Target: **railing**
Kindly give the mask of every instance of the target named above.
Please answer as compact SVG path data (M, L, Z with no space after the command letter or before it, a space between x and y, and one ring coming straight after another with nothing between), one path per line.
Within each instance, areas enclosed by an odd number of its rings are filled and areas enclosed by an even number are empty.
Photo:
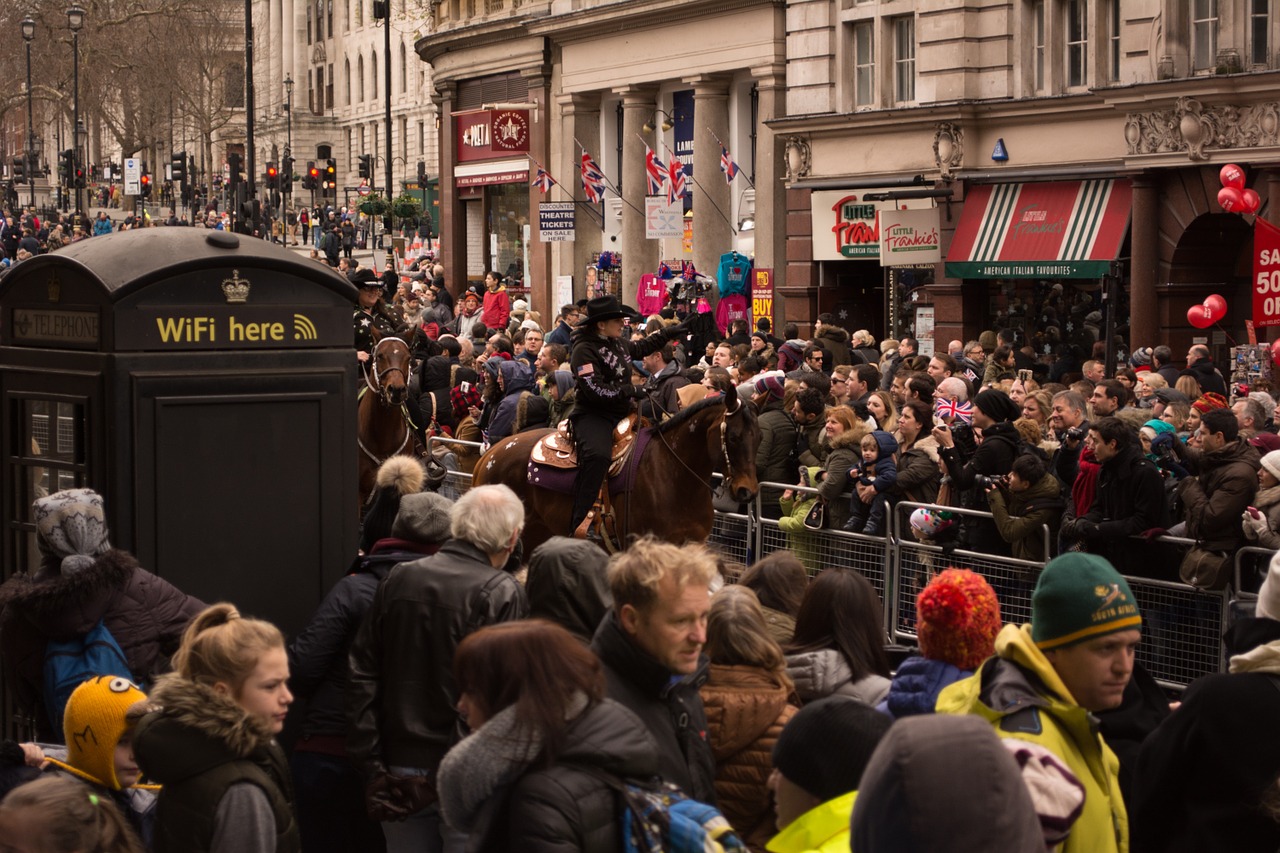
M946 567L968 568L982 574L998 594L1003 622L1019 624L1031 621L1031 595L1044 564L917 540L907 520L913 511L924 506L967 517L993 519L989 512L908 502L896 504L885 536L870 536L833 529L785 531L779 518L765 517L765 506L774 505L781 491L790 490L798 496L817 494L815 489L763 481L753 505L747 513L717 511L708 544L730 561L746 564L779 550L791 550L800 558L811 578L824 568L851 568L866 576L886 604L884 630L887 642L915 643L915 597L932 575ZM1180 689L1205 674L1225 671L1226 663L1221 638L1227 626L1230 602L1249 604L1256 595L1201 590L1179 582L1126 575L1143 617L1143 640L1136 657L1161 685ZM1236 556L1237 589L1254 561L1268 560L1275 552L1259 548L1241 548ZM470 486L470 474L450 471L440 492L455 499ZM1192 540L1164 536L1154 542L1170 546L1178 560L1167 561L1173 575L1183 552L1193 544ZM1046 553L1052 553L1048 527L1042 531Z

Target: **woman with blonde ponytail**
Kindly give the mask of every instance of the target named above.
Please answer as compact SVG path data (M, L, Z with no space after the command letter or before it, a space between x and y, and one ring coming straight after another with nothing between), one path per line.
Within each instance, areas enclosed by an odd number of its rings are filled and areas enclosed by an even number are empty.
M233 605L219 602L200 613L189 626L173 659L174 672L159 679L145 707L131 713L141 716L134 733L134 752L140 767L151 781L161 784L153 845L155 853L198 853L202 851L299 851L300 846L287 761L274 737L282 730L292 696L287 686L289 670L283 635L272 623L241 616Z
M109 798L95 793L82 783L66 776L46 776L13 789L0 804L0 842L5 850L17 853L143 853L143 848L122 815Z

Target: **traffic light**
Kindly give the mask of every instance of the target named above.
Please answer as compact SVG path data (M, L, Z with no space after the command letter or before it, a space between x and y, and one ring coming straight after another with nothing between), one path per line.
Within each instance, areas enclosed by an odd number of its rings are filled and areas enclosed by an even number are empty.
M75 188L81 189L87 187L87 178L84 164L79 162L78 158L74 158L73 182Z
M425 189L427 185L427 176L426 165L424 161L418 161L417 166L417 175L418 185L420 189Z
M187 178L186 173L186 152L175 152L171 154L171 180L176 183L185 182Z
M294 160L290 155L283 158L280 169L281 179L281 183L286 192L291 192L294 172Z
M66 149L60 153L58 174L60 183L69 187L73 182L75 165L75 153L73 149Z
M303 178L303 189L314 190L319 188L319 178L320 172L316 165L315 161L308 161L307 166L307 171Z
M372 156L367 154L363 154L359 156L359 177L365 179L369 179L373 177L373 169Z
M227 156L227 163L229 174L229 185L233 186L237 185L241 182L242 164L242 156L237 152L229 152Z
M151 191L151 176L145 173L140 176L140 197L144 199L149 198Z
M12 160L11 172L14 181L20 183L26 181L26 161L25 156L15 157Z
M271 190L278 189L279 185L279 171L275 163L269 161L266 165L265 182L267 189Z
M331 158L326 161L324 180L325 180L325 189L334 190L336 195L336 160Z

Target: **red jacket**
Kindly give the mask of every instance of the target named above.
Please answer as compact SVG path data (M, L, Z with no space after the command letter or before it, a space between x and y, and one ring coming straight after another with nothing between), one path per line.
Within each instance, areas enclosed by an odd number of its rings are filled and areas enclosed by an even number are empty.
M485 290L481 315L481 320L488 329L501 331L505 333L511 310L511 302L505 287L500 286L495 290Z

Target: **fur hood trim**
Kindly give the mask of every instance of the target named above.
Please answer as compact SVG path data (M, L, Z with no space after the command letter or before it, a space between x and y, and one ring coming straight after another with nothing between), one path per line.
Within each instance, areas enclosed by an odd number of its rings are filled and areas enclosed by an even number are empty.
M129 709L126 716L130 724L134 724L144 716L155 713L182 727L192 729L224 744L230 752L238 758L245 758L258 749L269 745L274 738L265 722L250 715L230 698L203 684L186 679L175 673L169 673L158 678L145 703L141 702Z
M0 609L12 605L35 624L71 609L87 611L99 609L92 622L101 617L113 595L127 586L133 574L140 567L137 561L130 553L117 549L112 549L96 559L93 565L83 571L65 576L56 571L43 568L35 575L27 574L16 575L0 586Z
M860 448L861 437L869 432L864 429L848 429L838 435L828 440L829 446L832 450L844 448L850 448L856 451Z
M915 442L910 448L908 452L921 452L925 455L932 461L936 463L939 459L939 446L936 439L930 434L926 434Z

